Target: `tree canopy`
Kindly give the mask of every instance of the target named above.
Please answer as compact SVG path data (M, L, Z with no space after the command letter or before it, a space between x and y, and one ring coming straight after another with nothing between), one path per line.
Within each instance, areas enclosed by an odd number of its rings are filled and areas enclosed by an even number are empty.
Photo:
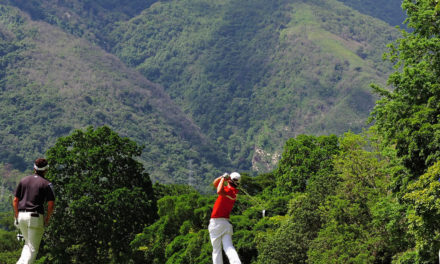
M428 167L434 164L440 157L440 126L439 122L440 108L440 27L439 23L440 17L440 6L438 1L432 0L411 1L405 0L402 5L408 15L407 24L411 31L402 30L403 37L390 45L390 51L387 55L389 59L395 63L396 71L390 75L388 82L394 89L390 91L377 86L373 86L382 97L377 103L372 113L372 117L381 134L392 144L396 144L396 148L406 167L410 169L415 177L422 175Z
M126 263L130 257L130 243L136 234L143 230L144 226L153 222L157 217L157 211L156 202L151 182L141 163L136 160L141 153L142 148L127 138L123 138L107 127L102 127L95 129L90 127L84 131L77 130L67 137L59 138L55 145L47 152L47 158L51 167L47 175L48 180L54 185L56 196L56 210L53 216L53 221L46 233L44 251L48 253L48 260L58 263Z
M314 175L321 173L324 171L330 172L333 166L332 161L333 156L338 152L338 139L336 135L318 137L307 135L300 135L296 138L293 138L288 140L285 145L283 154L275 173L277 181L277 185L280 190L288 193L298 191L305 191L306 188L310 180L313 180Z
M409 30L402 30L402 37L390 45L390 51L386 54L388 59L395 63L396 71L390 75L388 82L392 87L391 91L375 85L374 89L382 96L371 115L379 134L383 136L387 145L395 147L397 156L408 171L400 170L391 173L393 180L391 186L397 192L401 205L407 208L405 223L409 239L403 252L395 256L397 263L433 263L438 261L438 224L436 218L438 218L438 162L440 158L440 106L439 102L440 98L440 3L435 0L404 0L402 6L408 13L407 23Z

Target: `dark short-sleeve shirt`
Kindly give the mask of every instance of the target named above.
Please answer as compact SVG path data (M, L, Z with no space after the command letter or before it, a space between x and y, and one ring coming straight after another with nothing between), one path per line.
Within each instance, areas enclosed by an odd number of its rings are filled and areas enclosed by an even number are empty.
M44 203L47 201L55 201L55 197L52 185L48 180L40 176L36 175L31 175L22 179L18 185L15 191L15 197L19 198L18 209L21 210L30 210L35 211L41 214L44 214Z

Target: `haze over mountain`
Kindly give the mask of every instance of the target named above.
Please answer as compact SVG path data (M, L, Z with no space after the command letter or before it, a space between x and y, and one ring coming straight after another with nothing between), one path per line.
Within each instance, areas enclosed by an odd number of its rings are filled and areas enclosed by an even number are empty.
M109 125L119 133L146 145L143 160L153 179L165 182L186 182L193 179L207 184L215 173L225 169L268 171L276 164L286 139L302 133L323 134L358 131L367 126L365 121L375 101L369 86L371 82L384 83L391 68L380 59L388 44L399 35L393 27L401 18L401 10L395 11L396 2L384 9L394 11L385 22L371 16L382 17L383 1L362 1L237 0L101 1L19 1L0 1L1 14L0 29L3 48L1 84L1 157L4 162L14 162L19 166L44 153L57 137L68 134L71 130L89 125Z

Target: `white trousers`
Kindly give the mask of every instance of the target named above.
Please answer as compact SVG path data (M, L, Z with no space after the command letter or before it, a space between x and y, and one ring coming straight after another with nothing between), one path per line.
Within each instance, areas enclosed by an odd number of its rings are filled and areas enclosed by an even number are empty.
M241 264L239 257L232 243L232 238L233 230L232 226L226 218L211 218L210 223L208 228L210 236L211 243L213 248L212 256L213 264L223 264L222 247L226 254L229 260L229 264Z
M32 212L19 212L18 219L18 225L25 241L21 256L17 263L18 264L29 264L34 263L39 249L40 244L44 231L44 221L42 213L39 217L31 216Z

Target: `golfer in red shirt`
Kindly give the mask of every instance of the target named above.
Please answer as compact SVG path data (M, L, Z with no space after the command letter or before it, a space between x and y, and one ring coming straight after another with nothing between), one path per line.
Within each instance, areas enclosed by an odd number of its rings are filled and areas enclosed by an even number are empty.
M213 184L217 189L217 194L219 195L214 205L208 229L210 234L210 238L213 248L212 259L213 257L213 264L223 264L222 247L228 258L230 264L241 264L239 257L232 243L232 239L233 229L231 223L229 222L230 212L231 212L237 196L238 190L237 188L239 184L241 177L239 173L233 171L230 175L226 173L214 180ZM225 187L225 180L227 184Z

